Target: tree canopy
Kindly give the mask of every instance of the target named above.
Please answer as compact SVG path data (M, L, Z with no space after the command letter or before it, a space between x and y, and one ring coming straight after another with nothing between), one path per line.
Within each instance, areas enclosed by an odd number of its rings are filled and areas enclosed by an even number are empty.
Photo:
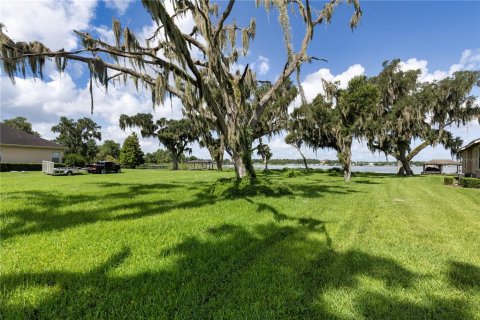
M137 133L133 133L127 137L124 142L121 149L119 158L121 163L127 167L134 168L139 165L144 163L144 154L140 146L138 138L136 134Z
M171 153L167 150L162 149L158 149L158 150L152 153L149 153L145 154L145 161L146 163L155 164L168 163L172 162L172 157Z
M101 140L101 131L100 133L101 126L97 125L92 119L85 117L77 120L69 119L66 117L61 117L59 124L52 127L52 131L60 135L54 140L66 147L65 154L78 154L90 161L94 159L98 151L98 148L95 141L97 140Z
M128 26L122 26L118 20L113 19L112 26L115 39L114 43L108 43L102 39L96 39L86 32L75 31L82 41L82 48L71 52L60 50L54 51L37 41L16 43L1 30L0 37L0 49L4 70L14 83L16 74L26 76L28 68L34 76L42 77L46 58L54 58L58 70L63 71L68 60L75 60L88 64L91 78L106 87L117 79L130 79L138 86L144 86L152 92L153 104L162 104L165 98L175 96L180 99L187 110L205 108L213 116L217 129L224 137L235 164L237 177L255 176L251 160L253 132L266 128L258 123L265 113L277 114L274 101L285 93L284 85L296 71L298 80L302 64L319 58L309 56L307 50L313 39L315 28L323 23L329 23L336 8L343 0L332 0L315 8L313 1L298 1L276 0L256 1L257 6L263 4L265 10L277 10L285 44L286 56L284 66L275 82L267 86L261 94L254 96L257 85L256 75L248 63L241 71L233 68L240 57L247 54L250 42L254 39L256 32L256 23L253 17L246 26L239 26L231 14L236 0L221 3L224 9L220 9L220 3L205 1L174 1L174 12L168 12L163 1L142 0L143 5L158 26L145 43L137 38ZM290 18L298 17L303 21L304 33L296 42L299 46L295 47L292 39ZM177 25L177 16L191 15L195 25L190 32L183 32ZM362 13L358 0L346 0L348 4L353 4L354 12L349 24L352 29L358 24ZM237 36L241 41L241 48L237 47ZM90 81L90 93L94 81ZM193 51L200 53L194 56Z
M104 160L108 158L106 157L111 157L118 160L119 158L120 152L120 148L121 150L120 144L112 140L105 140L103 144L100 146L99 151L97 155L98 160Z
M454 153L462 145L462 140L449 131L451 126L465 125L470 121L480 118L480 109L476 101L476 97L469 95L474 85L479 85L480 77L480 71L460 71L445 79L424 84L419 81L420 70L403 71L400 66L400 59L384 62L382 71L370 80L381 90L381 100L369 124L368 145L372 151L381 151L396 158L401 164L399 174L414 175L409 163L421 150L430 145L441 144ZM415 138L423 142L412 151L411 144Z
M4 124L12 128L14 128L33 135L40 137L39 133L35 131L33 131L32 124L28 122L27 118L19 116L11 119L7 119L2 121L3 123Z
M121 129L136 127L140 128L142 137L154 137L158 138L159 142L167 148L167 150L171 152L173 163L173 170L178 170L178 165L181 155L185 152L191 152L191 150L188 146L190 143L196 140L195 132L193 129L191 121L187 119L182 119L178 120L162 118L154 122L152 114L144 114L140 113L134 116L121 115L119 122Z
M291 124L292 132L289 141L296 144L302 141L314 149L327 148L336 149L339 161L343 164L344 178L347 183L350 179L351 171L352 142L354 138L359 139L365 136L371 114L375 110L380 98L379 90L373 84L369 83L365 76L359 76L350 80L346 89L339 88L338 83L332 83L324 82L326 95L319 94L310 104L304 105L293 112L293 120Z

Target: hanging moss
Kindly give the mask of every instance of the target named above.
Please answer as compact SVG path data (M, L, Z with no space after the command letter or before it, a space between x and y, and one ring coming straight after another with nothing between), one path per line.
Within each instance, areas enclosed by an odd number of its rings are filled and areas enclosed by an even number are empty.
M247 55L249 48L249 38L247 29L244 29L242 32L242 44L243 54L246 55Z
M90 64L90 69L95 80L98 80L107 90L108 88L108 77L107 68L106 68L104 63L100 57L97 57L91 60L93 61Z
M218 17L218 11L219 7L217 3L215 3L210 5L209 10L210 14L215 15L213 16Z
M56 55L55 58L55 63L56 67L59 72L64 72L65 69L67 64L67 59L59 55ZM64 52L64 49L62 49L58 51L60 52Z
M237 27L235 21L232 26L229 26L228 31L228 37L230 41L230 45L232 49L232 51L235 47L236 41L236 29Z
M112 28L114 35L117 49L118 48L120 48L121 29L121 25L119 21L114 18L113 17L112 24Z
M167 82L163 75L159 75L156 80L155 85L155 99L154 103L157 105L161 105L163 103L165 95L167 84Z
M256 33L256 22L255 18L251 18L250 23L249 29L250 37L253 39L255 37Z
M284 40L285 46L287 50L287 54L289 59L291 59L293 54L293 51L291 37L291 28L289 20L288 11L287 5L286 5L285 1L281 0L276 0L275 3L277 6L279 10L279 16L278 18L281 26L283 30Z
M123 32L124 40L124 44L125 48L129 51L136 52L140 47L140 45L138 41L134 35L130 30L128 27L126 27Z

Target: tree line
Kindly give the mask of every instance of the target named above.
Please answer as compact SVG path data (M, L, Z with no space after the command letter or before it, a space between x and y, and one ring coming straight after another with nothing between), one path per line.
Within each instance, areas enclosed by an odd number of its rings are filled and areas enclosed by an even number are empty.
M75 166L82 166L89 162L106 160L119 162L128 167L134 168L139 165L145 163L172 163L177 162L173 169L178 169L178 162L185 162L191 160L197 160L194 156L186 157L183 151L174 155L170 150L172 148L160 149L152 153L144 153L141 148L136 133L133 133L126 138L122 146L118 143L112 140L106 140L101 144L98 143L102 140L101 127L91 119L86 117L77 120L61 117L59 123L51 128L52 132L59 134L53 141L65 146L65 151L63 161L65 164ZM39 133L33 130L32 125L27 118L19 116L11 119L6 119L1 122L8 126L33 135L40 137ZM177 141L169 135L170 139L160 140L165 142L165 146L169 146L167 141Z
M39 42L15 42L0 29L0 52L4 70L14 84L16 76L30 74L42 78L45 59L54 59L58 70L63 72L69 59L87 64L90 72L91 111L94 107L92 82L106 87L132 81L137 88L142 87L151 91L153 106L164 104L167 100L176 97L183 103L184 120L154 119L151 114L121 115L119 122L121 129L139 127L142 137L157 137L172 155L173 162L178 164L179 155L189 151L189 142L196 141L207 148L220 170L225 153L231 157L237 178L256 178L252 157L256 152L267 166L272 151L263 141L283 132L288 132L286 141L299 151L307 168L308 164L301 150L302 145L315 149L328 148L335 149L343 168L345 182L350 179L353 140L366 140L371 151L393 156L401 164L399 173L411 175L410 161L426 146L441 144L455 153L462 141L450 131L451 126L459 126L479 117L480 109L470 94L472 87L479 84L480 76L478 71L460 71L445 79L428 83L420 82L420 70L403 71L399 60L386 61L381 72L373 77L360 76L353 79L343 88L340 83L321 81L324 92L308 103L299 80L302 64L322 60L307 53L319 25L330 23L337 6L345 1L335 0L324 3L309 1L255 1L258 7L263 6L265 11L276 10L285 48L285 65L274 82L258 80L251 65L247 64L240 69L235 68L241 57L245 57L256 34L256 22L254 17L244 26L238 25L232 14L236 1L232 0L221 4L211 1L174 1L173 13L168 11L163 1L142 0L142 4L158 27L148 39L139 39L129 28L113 17L112 24L114 41L109 43L86 32L75 31L82 43L81 48L71 52L62 49L54 51ZM358 0L345 0L354 10L349 22L350 28L354 29L363 15ZM179 28L177 17L187 14L193 18L194 26L189 33ZM292 41L291 22L295 18L303 21L303 34L296 34L297 41ZM301 106L289 114L289 106L299 96L301 101ZM413 139L420 139L423 143L411 151ZM193 56L193 50L201 54Z

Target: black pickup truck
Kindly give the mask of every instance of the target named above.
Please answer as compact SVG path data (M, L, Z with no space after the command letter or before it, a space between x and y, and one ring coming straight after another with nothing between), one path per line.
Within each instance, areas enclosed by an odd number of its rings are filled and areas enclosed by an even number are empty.
M113 172L118 173L122 170L119 164L113 162L105 161L98 161L97 163L91 164L86 165L86 168L89 173L99 173L104 174L109 172Z

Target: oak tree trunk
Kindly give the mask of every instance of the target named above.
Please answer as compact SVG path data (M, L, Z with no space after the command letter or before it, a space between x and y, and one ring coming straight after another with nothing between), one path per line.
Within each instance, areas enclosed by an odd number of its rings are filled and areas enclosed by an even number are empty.
M350 163L346 163L343 165L344 181L345 182L350 182L351 178L351 165Z
M215 163L218 171L222 171L223 169L223 162L224 150L225 149L221 148L218 149L212 146L212 147L209 146L208 148L210 155L212 159Z
M223 159L220 159L220 157L215 157L215 161L216 165L218 171L223 171Z
M410 166L410 160L407 158L406 153L406 149L402 149L400 150L399 150L398 154L395 155L399 164L399 167L397 173L399 175L407 175L412 176L414 175L412 170Z
M302 153L300 148L297 145L293 144L293 145L297 150L300 154L303 160L306 171L307 170L309 169L308 167L307 160L303 153Z
M235 167L236 177L240 179L245 177L256 178L256 174L253 165L251 157L251 150L247 147L245 151L239 152L233 151L232 159Z
M233 108L234 104L232 104L229 109L232 115L227 120L228 130L225 134L227 138L229 148L232 154L232 159L234 163L236 175L237 178L241 179L245 177L256 178L256 176L252 161L252 146L253 140L249 133L249 129L244 127L239 121L240 117L235 115L239 110L244 108Z
M173 166L172 170L178 170L179 168L179 157L176 153L172 152L172 156Z
M352 156L351 147L352 143L351 139L347 139L343 145L342 144L341 149L338 155L339 159L342 164L344 177L344 182L348 183L351 179L351 154Z
M424 149L432 144L431 143L430 141L424 141L424 142L416 147L406 156L406 160L409 161L410 161Z

